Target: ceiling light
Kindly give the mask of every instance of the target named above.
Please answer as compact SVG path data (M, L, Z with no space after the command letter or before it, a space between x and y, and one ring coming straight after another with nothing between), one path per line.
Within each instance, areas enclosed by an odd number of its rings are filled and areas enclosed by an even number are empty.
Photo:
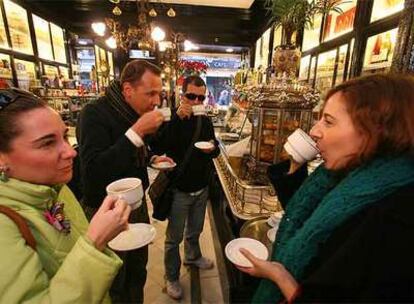
M172 18L176 16L176 13L172 7L167 11L167 16Z
M114 37L110 36L112 37L109 38L105 41L107 46L112 49L116 49L117 47L116 41Z
M228 48L227 47L226 52L230 53L234 52L234 49L232 48Z
M120 16L122 14L122 10L117 6L115 6L115 7L112 11L113 14L117 16Z
M100 36L104 36L105 35L106 25L102 22L94 22L96 23L92 23L92 28L95 33Z
M152 32L151 35L152 39L158 42L159 41L161 41L165 39L165 32L159 27L155 27Z
M120 3L120 0L108 0L111 2L116 4Z

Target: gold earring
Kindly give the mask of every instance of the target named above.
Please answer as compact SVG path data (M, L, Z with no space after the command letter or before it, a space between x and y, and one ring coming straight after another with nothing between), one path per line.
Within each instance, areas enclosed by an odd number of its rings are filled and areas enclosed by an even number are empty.
M8 177L7 174L8 167L6 166L0 166L0 181L5 183L6 182L10 179Z

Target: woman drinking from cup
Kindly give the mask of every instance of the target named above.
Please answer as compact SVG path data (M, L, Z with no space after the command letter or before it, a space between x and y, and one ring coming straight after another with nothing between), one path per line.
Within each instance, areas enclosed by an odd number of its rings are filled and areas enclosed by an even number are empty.
M332 89L328 92L321 119L312 129L310 134L316 142L324 163L306 179L306 166L288 174L289 166L283 163L270 167L269 174L281 201L285 206L285 213L276 236L271 262L259 260L241 248L242 253L252 262L253 267L240 269L252 275L264 278L252 299L254 303L275 303L284 299L290 302L414 302L414 276L414 223L412 218L414 211L414 79L401 75L373 75L351 80Z
M0 242L0 303L95 303L110 302L108 290L122 263L114 253L106 248L106 244L126 228L130 208L122 201L107 197L89 225L78 202L65 184L72 178L72 164L76 153L68 143L68 130L58 114L44 102L28 92L16 89L0 90L0 225L1 229Z

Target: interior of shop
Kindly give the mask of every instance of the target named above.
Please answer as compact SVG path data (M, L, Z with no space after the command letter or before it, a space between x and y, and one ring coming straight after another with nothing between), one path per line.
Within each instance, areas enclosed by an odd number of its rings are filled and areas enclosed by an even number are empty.
M393 71L414 73L414 35L406 29L414 26L414 18L405 15L414 2L409 0L360 0L338 1L337 9L312 15L312 22L290 33L280 17L269 8L270 0L217 1L209 0L68 0L64 1L20 0L2 0L0 4L0 89L15 87L30 91L43 99L58 112L69 129L70 143L77 147L76 130L82 109L102 96L113 81L118 80L125 65L136 58L146 60L161 68L162 88L161 107L169 107L174 111L181 105L183 80L189 75L198 75L205 81L207 89L203 103L207 116L212 122L221 153L213 161L214 173L209 184L210 193L203 232L200 241L202 250L214 263L214 269L203 271L182 265L180 280L184 291L181 303L242 303L250 298L259 281L240 271L228 257L228 242L240 238L250 238L260 241L270 254L283 208L267 175L268 167L286 159L285 142L298 127L308 133L319 119L325 94L333 87L355 77ZM157 234L149 246L148 274L144 292L144 303L178 303L165 293L163 263L166 222L150 219ZM324 161L318 156L307 165L308 172L312 172ZM157 177L159 170L148 167L151 182ZM148 201L149 215L153 205Z

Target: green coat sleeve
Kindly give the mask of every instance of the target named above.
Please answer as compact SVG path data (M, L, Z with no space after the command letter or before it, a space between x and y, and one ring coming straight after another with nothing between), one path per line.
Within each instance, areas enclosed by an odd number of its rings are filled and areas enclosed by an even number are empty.
M4 215L0 215L0 224L2 231L0 238L0 303L95 303L110 302L107 292L122 263L120 259L111 251L100 252L83 237L79 238L59 269L53 277L49 278L45 272L37 253L27 246L16 225Z

